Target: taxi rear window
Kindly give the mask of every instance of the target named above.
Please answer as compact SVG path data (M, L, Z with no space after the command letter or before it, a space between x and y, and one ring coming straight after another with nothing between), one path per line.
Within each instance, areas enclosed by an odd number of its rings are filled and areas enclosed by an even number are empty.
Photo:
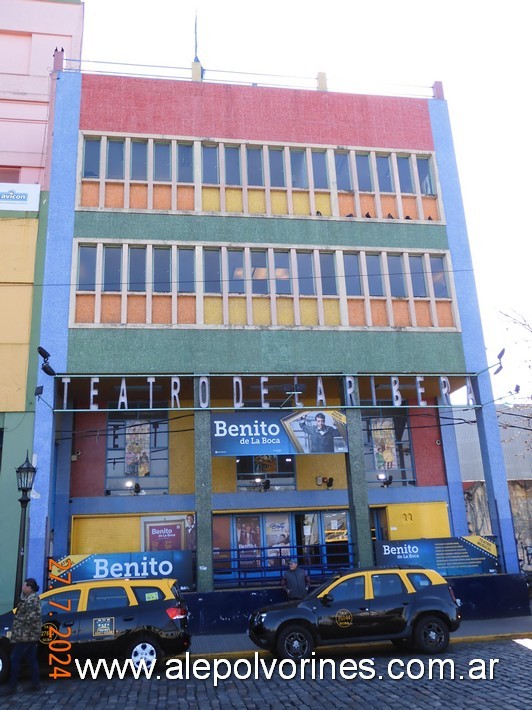
M416 590L420 590L427 587L431 586L431 581L427 575L423 573L408 573L408 578Z
M160 588L154 587L143 586L141 587L133 587L133 591L136 598L139 604L149 603L151 602L164 600L165 596L163 592Z

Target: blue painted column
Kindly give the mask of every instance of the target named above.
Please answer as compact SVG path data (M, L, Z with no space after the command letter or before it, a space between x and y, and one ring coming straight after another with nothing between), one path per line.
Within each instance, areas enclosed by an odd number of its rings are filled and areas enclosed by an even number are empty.
M476 411L478 430L492 529L497 538L500 558L504 571L514 573L519 572L519 567L506 473L499 430L486 357L485 348L469 243L447 106L445 101L439 98L428 101L433 132L439 177L443 197L448 240L454 267L454 281L456 290L466 368L469 373L483 373L473 379L476 402L479 407Z
M74 227L81 86L81 73L59 72L56 84L56 97L53 136L49 206L44 265L40 343L50 354L50 364L57 373L66 373L68 368L68 334L72 253ZM42 589L45 575L46 558L50 550L49 529L55 471L55 416L51 409L42 402L36 407L35 421L34 449L37 459L40 498L32 500L30 536L28 542L28 575L36 578ZM54 404L58 378L52 378L39 371L38 384L44 386L43 400Z

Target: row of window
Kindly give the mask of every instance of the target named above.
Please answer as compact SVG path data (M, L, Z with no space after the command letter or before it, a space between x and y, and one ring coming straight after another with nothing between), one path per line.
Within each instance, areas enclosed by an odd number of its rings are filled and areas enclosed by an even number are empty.
M100 245L80 245L77 284L78 291L121 292L125 283L129 292L171 293L174 289L181 293L232 294L277 295L326 296L337 297L344 289L347 296L385 296L387 286L392 297L405 298L411 293L414 298L427 298L433 293L435 298L449 298L449 291L445 256L436 254L348 252L317 250L230 248L154 246L104 244Z
M107 436L107 450L106 489L108 493L159 494L168 493L169 471L169 422L161 420L113 418L109 422ZM381 485L383 473L386 478L391 475L396 484L415 484L415 478L408 417L404 413L384 408L379 417L363 415L363 431L366 475L369 485ZM235 458L237 486L238 490L262 490L266 479L270 490L294 490L296 486L296 455L243 456Z
M195 182L195 162L200 160L200 182L205 185L216 185L282 188L328 190L334 185L338 191L348 191L436 195L430 156L407 153L391 153L274 146L197 143L197 147L191 142L109 138L105 142L99 137L85 137L82 176L88 179L98 179L103 175L109 180L153 181L191 184Z

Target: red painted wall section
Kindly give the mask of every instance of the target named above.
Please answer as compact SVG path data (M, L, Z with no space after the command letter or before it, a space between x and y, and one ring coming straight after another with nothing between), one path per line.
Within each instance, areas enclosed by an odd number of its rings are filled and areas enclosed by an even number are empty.
M96 412L78 413L75 418L75 428L77 433L73 441L73 451L80 450L81 454L77 461L73 461L71 465L71 472L70 493L71 497L103 496L105 492L106 446L106 433L107 421L105 413Z
M438 486L447 484L443 452L443 447L435 442L441 441L441 433L438 418L438 412L434 409L423 410L419 409L412 409L410 422L411 428L411 438L413 449L417 482L418 486ZM409 403L416 406L417 402L413 401ZM429 401L429 404L436 404L436 401Z
M419 99L334 93L318 91L239 86L128 77L113 77L83 74L80 126L82 130L109 131L131 133L247 140L294 142L343 146L359 146L421 150L433 150L433 143L427 99Z

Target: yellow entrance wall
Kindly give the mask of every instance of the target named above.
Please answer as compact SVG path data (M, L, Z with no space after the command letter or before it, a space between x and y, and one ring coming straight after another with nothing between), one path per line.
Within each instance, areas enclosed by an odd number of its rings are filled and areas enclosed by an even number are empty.
M333 489L345 489L346 485L345 456L336 454L310 454L308 455L298 455L296 464L297 490L323 490L327 493L327 488L325 485L319 486L316 483L316 477L334 478ZM326 504L326 499L321 503Z
M195 463L194 450L194 432L189 430L194 428L194 416L192 412L182 413L177 410L170 410L169 415L169 495L186 494L193 494L195 490L195 478L194 467ZM190 403L181 402L182 406L189 406Z
M448 509L446 502L435 502L431 503L394 504L386 506L389 540L448 537L451 535L449 520Z
M26 388L32 307L33 282L38 224L37 219L0 219L0 249L3 257L0 263L0 346L0 359L4 373L10 373L3 380L0 390L0 412L25 411Z
M73 516L72 520L71 543L71 554L82 554L141 551L141 532L140 515L95 515L93 516Z

